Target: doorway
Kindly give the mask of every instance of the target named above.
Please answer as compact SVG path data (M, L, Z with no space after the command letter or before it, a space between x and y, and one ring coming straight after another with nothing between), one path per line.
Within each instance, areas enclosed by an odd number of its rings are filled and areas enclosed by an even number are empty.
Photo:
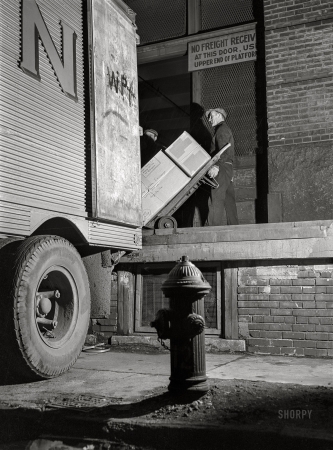
M139 118L140 126L144 129L152 128L158 132L158 143L165 147L167 147L185 131L189 132L190 128L191 77L191 75L187 70L187 57L182 57L141 65L138 67L139 95Z

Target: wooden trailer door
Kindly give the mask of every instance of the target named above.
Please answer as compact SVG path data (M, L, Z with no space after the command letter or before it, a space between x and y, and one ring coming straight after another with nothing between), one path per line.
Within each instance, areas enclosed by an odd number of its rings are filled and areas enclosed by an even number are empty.
M136 35L135 27L127 14L128 8L125 3L120 0L91 0L91 34L90 38L91 46L92 98L91 96L92 128L93 200L93 216L97 219L101 219L129 226L141 226L141 178L138 109Z

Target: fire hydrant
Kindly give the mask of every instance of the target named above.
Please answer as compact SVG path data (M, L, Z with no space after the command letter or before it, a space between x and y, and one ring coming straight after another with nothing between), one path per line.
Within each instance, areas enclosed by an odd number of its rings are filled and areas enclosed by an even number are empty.
M185 391L208 392L208 386L206 372L205 347L204 296L210 292L211 287L197 267L189 261L187 256L183 256L180 262L172 269L162 287L163 294L170 299L170 309L162 309L157 312L155 321L150 324L156 329L160 339L170 339L171 367L170 383L168 387L169 391Z

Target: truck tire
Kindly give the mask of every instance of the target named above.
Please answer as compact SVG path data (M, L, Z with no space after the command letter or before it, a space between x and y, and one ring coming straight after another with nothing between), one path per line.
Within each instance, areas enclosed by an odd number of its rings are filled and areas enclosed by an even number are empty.
M22 241L14 241L3 247L0 256L2 262L1 277L3 281L0 285L3 295L0 308L0 337L4 350L1 354L3 361L0 370L7 375L31 380L52 378L66 372L76 361L82 349L87 332L90 315L90 294L88 277L80 255L71 243L61 237L44 235L31 237Z

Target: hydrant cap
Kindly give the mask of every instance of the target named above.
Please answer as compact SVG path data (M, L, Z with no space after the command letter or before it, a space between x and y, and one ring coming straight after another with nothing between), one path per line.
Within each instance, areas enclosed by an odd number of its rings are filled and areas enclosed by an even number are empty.
M181 260L170 272L166 281L162 285L162 290L167 297L182 294L201 296L208 294L211 289L210 284L206 281L201 272L194 264L189 261L188 256L182 256Z

